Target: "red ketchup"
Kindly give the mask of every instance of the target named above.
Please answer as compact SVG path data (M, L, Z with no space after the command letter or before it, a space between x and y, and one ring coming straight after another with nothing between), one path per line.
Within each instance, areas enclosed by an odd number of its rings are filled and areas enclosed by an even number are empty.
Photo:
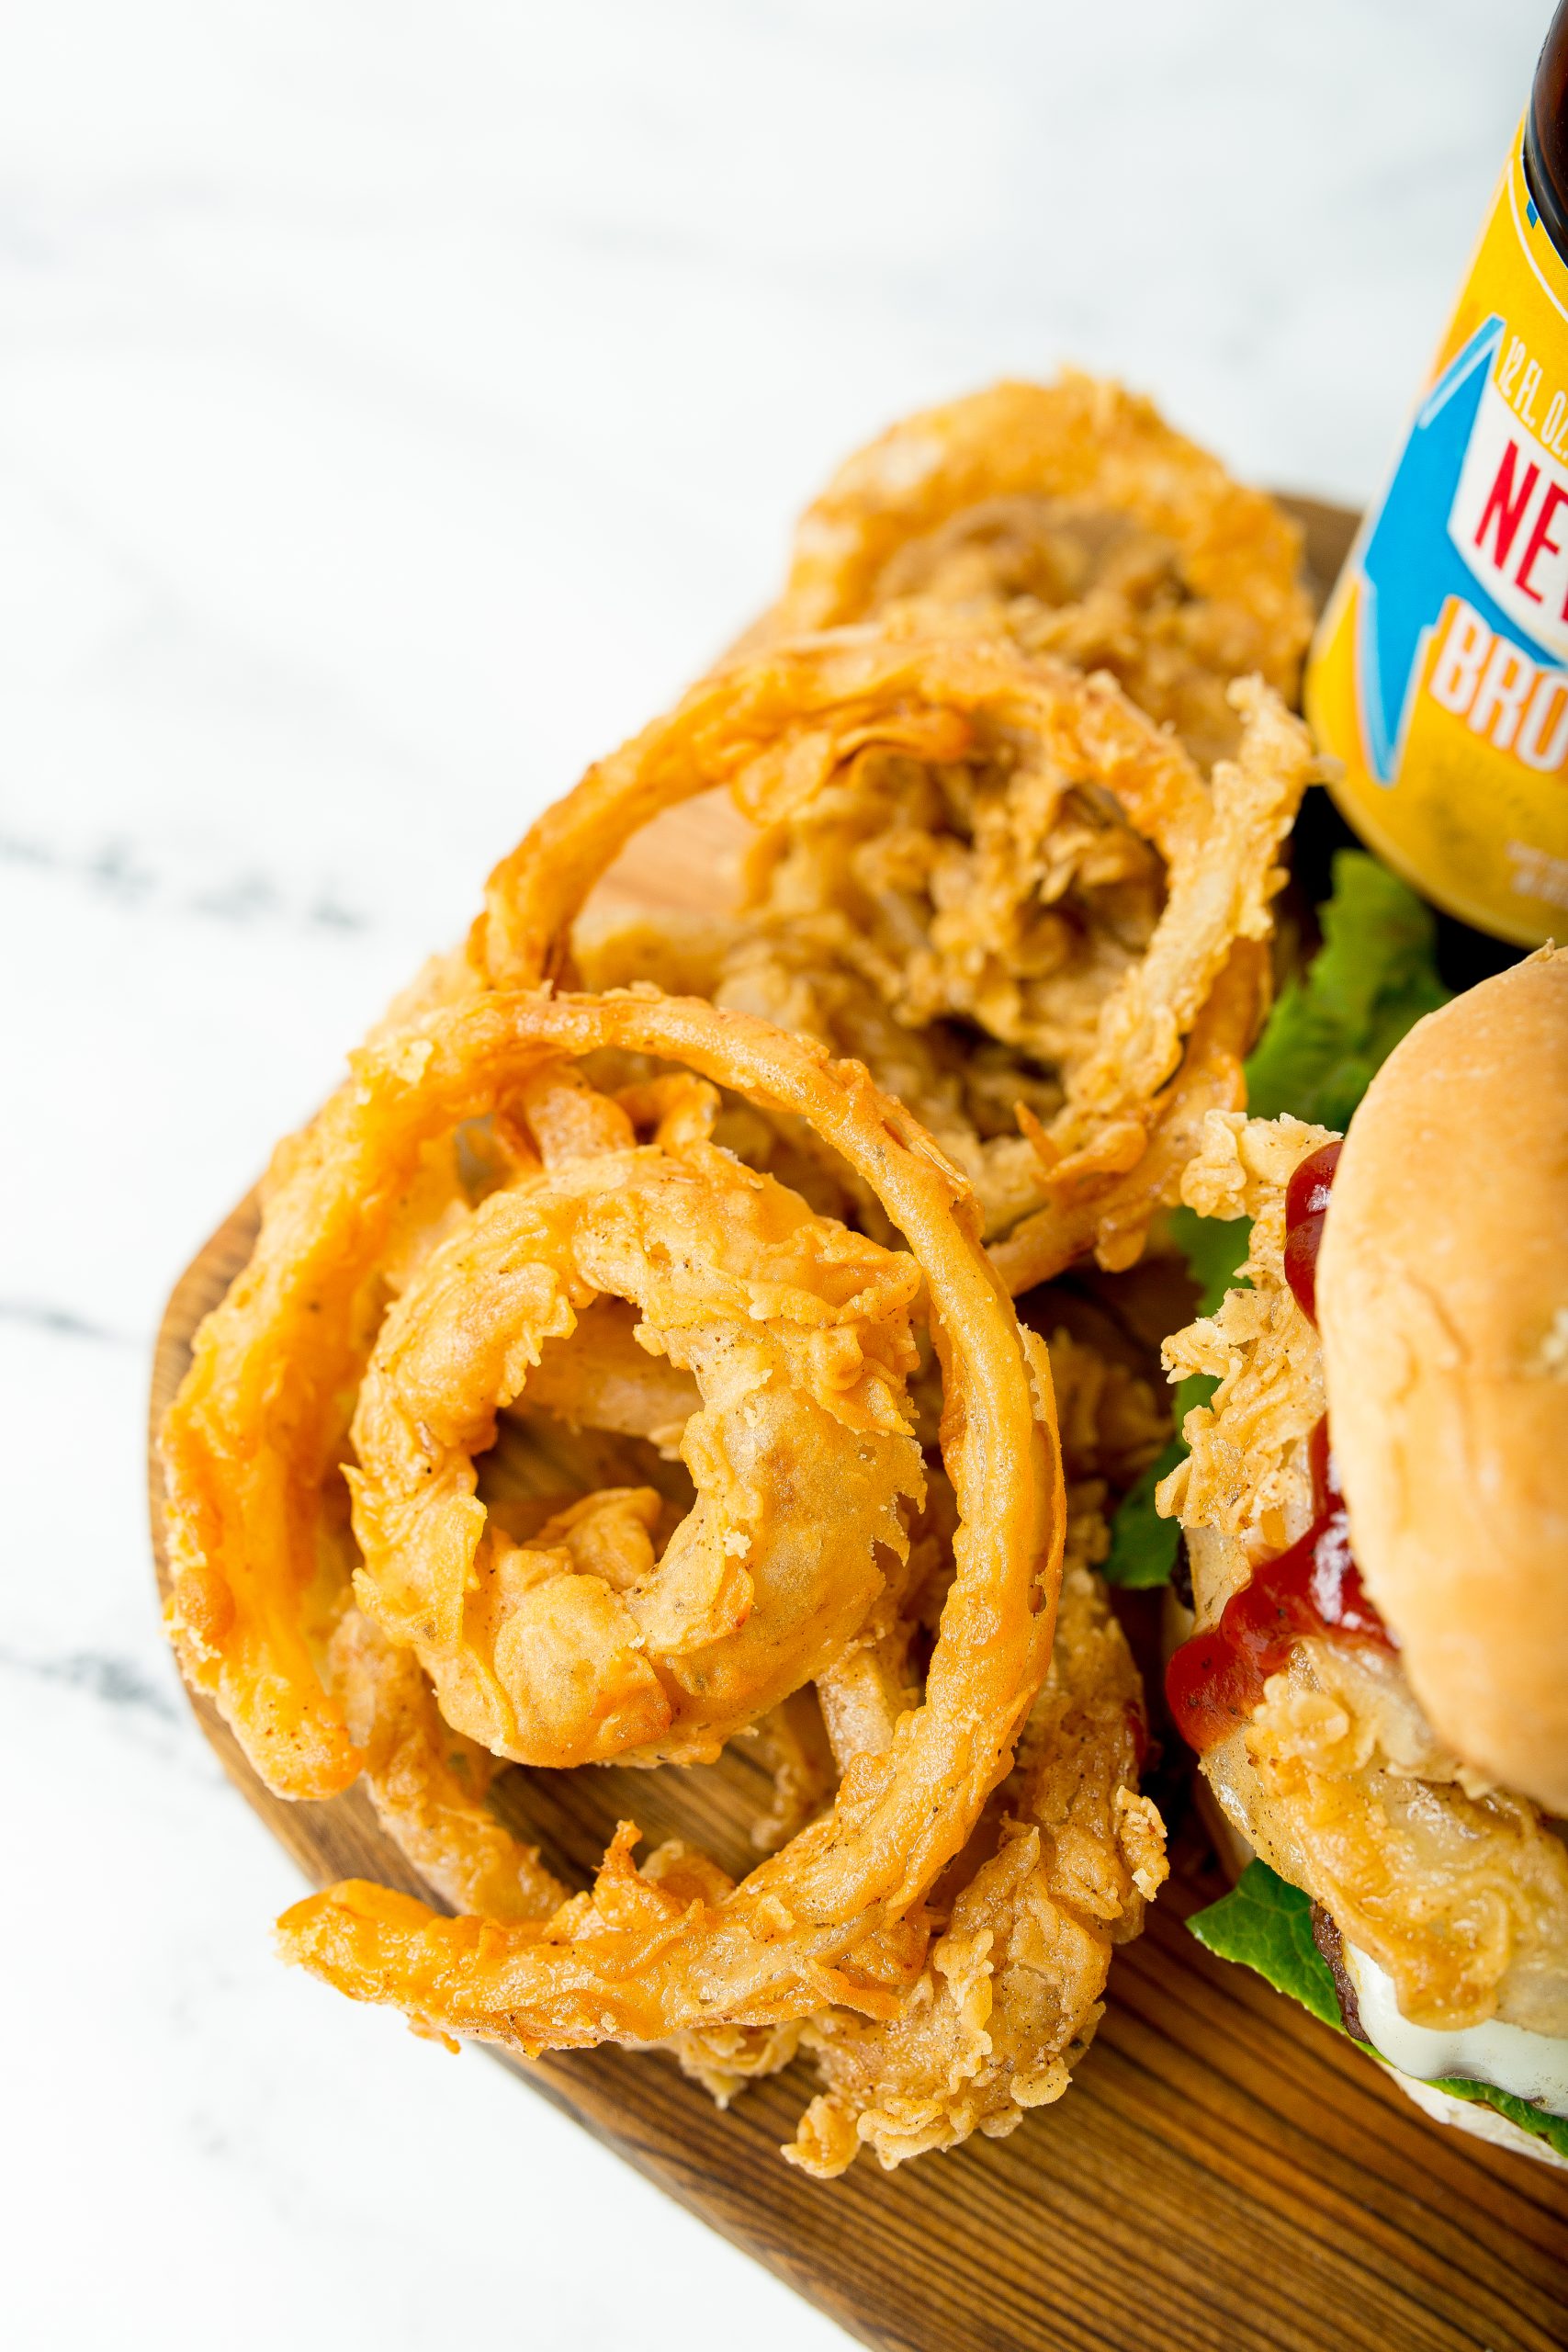
M1321 1148L1300 1163L1289 1182L1286 1196L1286 1235L1282 1260L1285 1276L1302 1311L1315 1324L1315 1283L1317 1261L1332 1186L1343 1145L1337 1139Z
M1217 1623L1177 1648L1167 1669L1166 1692L1174 1724L1200 1754L1248 1721L1261 1699L1266 1679L1285 1666L1293 1645L1303 1636L1326 1634L1393 1651L1398 1646L1366 1592L1349 1545L1348 1517L1335 1474L1325 1419L1319 1421L1308 1441L1314 1516L1309 1528L1287 1552L1256 1569L1248 1584L1231 1596ZM1287 1190L1284 1264L1290 1285L1303 1311L1314 1320L1316 1259L1340 1144L1336 1141L1300 1164Z

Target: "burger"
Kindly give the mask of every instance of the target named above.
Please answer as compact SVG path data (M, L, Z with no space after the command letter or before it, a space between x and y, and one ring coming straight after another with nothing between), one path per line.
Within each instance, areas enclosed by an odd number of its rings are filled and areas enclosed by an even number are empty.
M1185 1206L1204 1221L1250 1220L1241 1263L1210 1311L1165 1342L1169 1376L1201 1384L1154 1504L1181 1532L1180 1640L1168 1661L1167 1700L1224 1819L1253 1856L1233 1893L1191 1923L1212 1950L1250 1963L1361 2044L1429 2114L1546 2161L1568 2165L1568 952L1547 949L1416 1021L1372 1078L1343 1136L1303 1117L1213 1113L1182 1184Z

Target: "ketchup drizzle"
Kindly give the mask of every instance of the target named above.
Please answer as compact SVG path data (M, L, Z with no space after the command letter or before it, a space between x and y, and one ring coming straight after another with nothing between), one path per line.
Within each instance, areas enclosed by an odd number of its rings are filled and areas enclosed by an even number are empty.
M1308 1440L1314 1514L1309 1529L1285 1553L1256 1568L1249 1583L1231 1596L1216 1623L1177 1648L1167 1669L1166 1694L1174 1723L1195 1749L1204 1752L1252 1717L1269 1675L1284 1667L1296 1640L1319 1634L1369 1644L1392 1653L1398 1645L1368 1595L1350 1548L1348 1520L1330 1451L1326 1419L1322 1419ZM1314 1322L1316 1257L1341 1146L1337 1141L1311 1155L1292 1174L1286 1198L1285 1272L1297 1302Z
M1299 1164L1290 1179L1286 1194L1286 1236L1282 1261L1286 1278L1302 1311L1315 1324L1315 1283L1317 1261L1331 1190L1343 1145L1337 1139L1315 1151Z

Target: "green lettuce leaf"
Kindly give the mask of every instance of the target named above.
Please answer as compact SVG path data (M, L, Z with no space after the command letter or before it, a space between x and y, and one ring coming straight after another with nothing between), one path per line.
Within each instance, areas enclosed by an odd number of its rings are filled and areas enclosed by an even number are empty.
M1568 2120L1544 2111L1491 2086L1459 2078L1441 2078L1431 2086L1465 2101L1487 2105L1523 2131L1544 2141L1555 2154L1568 2159Z
M1287 1113L1342 1133L1377 1069L1416 1021L1449 1000L1435 970L1436 926L1429 910L1394 876L1368 854L1340 851L1333 862L1333 894L1320 912L1325 943L1303 978L1287 981L1246 1069L1251 1114L1269 1118ZM1104 1575L1111 1583L1145 1589L1169 1581L1176 1556L1179 1529L1155 1511L1154 1488L1184 1456L1180 1433L1186 1413L1213 1394L1213 1381L1194 1378L1180 1383L1174 1396L1175 1437L1125 1498L1113 1518ZM1181 1208L1172 1214L1171 1228L1201 1294L1196 1312L1213 1314L1247 1254L1248 1224L1207 1220Z
M1267 1119L1286 1114L1343 1132L1377 1069L1416 1021L1450 1000L1435 970L1436 924L1430 910L1391 872L1365 853L1341 850L1333 861L1333 893L1320 913L1325 942L1305 976L1287 980L1247 1067L1249 1113Z
M1278 1990L1296 2000L1322 2021L1343 2030L1332 1971L1317 1946L1312 1931L1310 1898L1259 1860L1251 1861L1231 1893L1188 1920L1189 1930L1215 1955L1252 1968Z
M1188 1920L1189 1930L1215 1955L1252 1968L1278 1990L1299 2002L1322 2022L1344 2031L1332 1971L1317 1947L1312 1932L1310 1898L1255 1859L1231 1893ZM1568 2119L1554 2116L1494 2086L1463 2078L1438 2078L1431 2086L1467 2102L1485 2104L1568 2159ZM1366 2042L1358 2043L1371 2057L1378 2054Z
M1176 1520L1161 1518L1155 1506L1155 1488L1180 1462L1187 1450L1179 1435L1173 1437L1123 1498L1111 1520L1110 1546L1100 1570L1108 1582L1127 1589L1148 1589L1168 1585L1174 1573L1180 1530ZM1195 1378L1179 1385L1174 1408L1179 1429L1192 1403L1204 1402L1215 1383ZM1195 1393L1184 1401L1189 1387Z
M1176 1521L1160 1517L1155 1506L1155 1488L1181 1461L1187 1450L1179 1436L1174 1436L1125 1495L1111 1519L1110 1548L1100 1570L1108 1582L1129 1589L1149 1589L1168 1585L1173 1577L1180 1530ZM1195 1380L1180 1384L1176 1396L1176 1418L1179 1428L1191 1404L1207 1400L1197 1393L1185 1404L1182 1393L1189 1387L1213 1392L1213 1382Z
M1151 1589L1170 1582L1180 1532L1177 1521L1158 1516L1154 1499L1156 1487L1182 1459L1187 1450L1180 1434L1187 1412L1209 1400L1217 1384L1212 1376L1194 1374L1178 1383L1172 1398L1175 1435L1128 1492L1111 1520L1110 1550L1100 1570L1109 1582L1129 1589ZM1170 1225L1201 1293L1195 1312L1205 1316L1216 1310L1249 1252L1250 1221L1204 1219L1183 1206L1171 1213Z

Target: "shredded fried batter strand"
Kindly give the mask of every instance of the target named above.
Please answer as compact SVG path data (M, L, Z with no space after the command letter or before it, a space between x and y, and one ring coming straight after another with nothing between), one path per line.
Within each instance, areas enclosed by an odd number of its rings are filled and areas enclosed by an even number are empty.
M347 1731L365 1756L365 1779L380 1823L428 1884L457 1910L505 1918L548 1918L567 1897L567 1889L540 1864L537 1850L522 1845L488 1812L483 1801L497 1767L490 1753L444 1723L429 1682L412 1651L396 1647L372 1619L350 1606L333 1633L328 1653L328 1681L343 1710Z

